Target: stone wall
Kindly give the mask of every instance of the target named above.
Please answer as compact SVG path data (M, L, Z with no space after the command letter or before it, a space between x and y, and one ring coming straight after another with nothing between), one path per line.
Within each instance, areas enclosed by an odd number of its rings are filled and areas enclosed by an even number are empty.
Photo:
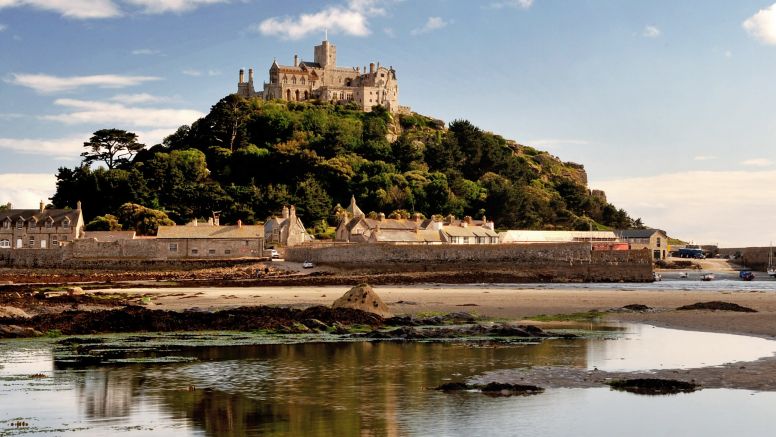
M776 248L764 247L746 247L742 248L719 248L718 250L720 255L733 257L739 254L741 258L735 261L753 270L764 271L767 269L770 249L774 251L774 255L776 256Z
M286 260L298 262L308 260L321 265L329 265L353 271L376 272L435 272L468 270L508 272L517 279L535 281L652 281L652 264L649 250L625 251L590 251L588 243L566 243L562 244L510 244L488 245L427 245L356 244L310 245L287 248L285 256Z

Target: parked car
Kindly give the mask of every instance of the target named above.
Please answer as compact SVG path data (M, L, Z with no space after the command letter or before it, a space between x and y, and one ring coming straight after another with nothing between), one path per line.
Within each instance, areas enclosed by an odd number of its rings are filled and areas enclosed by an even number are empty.
M280 258L279 252L275 249L271 249L271 257L272 259L276 259Z
M314 264L310 261L304 261L302 265L304 269L305 268L313 268L314 266Z

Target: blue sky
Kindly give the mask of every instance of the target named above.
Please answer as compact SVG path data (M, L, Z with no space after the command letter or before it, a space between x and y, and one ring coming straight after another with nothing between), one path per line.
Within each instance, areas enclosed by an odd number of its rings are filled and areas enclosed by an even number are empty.
M613 203L680 238L727 245L764 244L776 238L774 193L775 189L776 91L776 4L771 0L704 1L538 0L351 0L329 1L201 0L0 0L0 200L33 206L53 192L53 173L57 167L77 165L83 141L97 128L116 127L138 132L147 144L153 144L180 125L194 121L220 98L236 89L238 68L255 67L257 82L265 81L272 59L291 64L294 52L309 60L326 27L337 49L339 65L362 66L376 60L397 70L401 104L446 121L464 117L481 127L585 165L593 188L604 188Z

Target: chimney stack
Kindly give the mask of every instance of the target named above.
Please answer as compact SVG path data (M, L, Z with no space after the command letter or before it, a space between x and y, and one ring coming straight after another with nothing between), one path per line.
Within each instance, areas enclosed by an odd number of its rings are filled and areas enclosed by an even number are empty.
M240 69L239 72L239 83L244 83L244 69Z
M242 228L242 222L239 218L237 221L237 226L238 228Z
M249 83L253 83L254 79L254 72L253 68L250 68L249 71Z
M294 205L291 205L289 209L289 218L291 219L295 219L296 217L296 210Z
M80 200L78 200L76 206L76 210L80 210L82 209L82 205Z
M296 53L294 56L294 67L298 67L299 65L298 56Z
M282 219L288 219L289 217L289 209L288 207L284 205L282 209L282 213L281 215Z
M414 221L416 222L420 222L421 220L421 214L419 213L415 213L414 216Z
M41 200L39 205L40 211L41 212L43 212L45 209L45 205L43 201Z
M220 226L220 212L213 212L213 225L216 226Z
M380 214L379 212L378 218L380 221L384 221L386 218L385 214L382 211Z
M369 66L369 70L370 74L373 74L375 71L375 65L374 63L370 63Z

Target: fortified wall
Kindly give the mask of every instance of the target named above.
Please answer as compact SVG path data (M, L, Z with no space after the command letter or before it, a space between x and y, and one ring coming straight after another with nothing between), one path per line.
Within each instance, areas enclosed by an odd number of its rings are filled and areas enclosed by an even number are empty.
M565 243L561 244L443 245L343 244L287 247L285 257L287 261L301 262L307 260L320 265L328 265L352 271L375 273L400 272L487 272L507 273L515 282L594 282L615 281L638 282L652 281L652 261L648 250L614 251L590 251L589 243Z
M740 255L740 259L736 261L751 269L759 271L764 271L768 268L769 253L773 249L776 257L776 250L768 247L745 247L743 248L720 248L718 253L722 256L731 256Z

